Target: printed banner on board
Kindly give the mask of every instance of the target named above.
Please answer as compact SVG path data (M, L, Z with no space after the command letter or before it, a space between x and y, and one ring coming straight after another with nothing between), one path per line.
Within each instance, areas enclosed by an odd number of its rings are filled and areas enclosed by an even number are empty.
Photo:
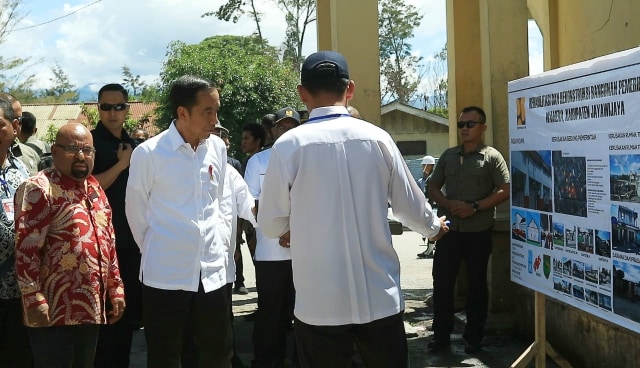
M511 279L515 282L567 303L633 331L640 331L640 47L510 82L508 87L511 172Z

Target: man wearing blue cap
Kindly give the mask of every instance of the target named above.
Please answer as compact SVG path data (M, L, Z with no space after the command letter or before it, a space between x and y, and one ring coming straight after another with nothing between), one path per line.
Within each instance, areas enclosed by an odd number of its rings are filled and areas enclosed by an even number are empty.
M370 123L351 117L346 107L354 92L354 82L350 80L346 60L338 52L322 51L310 55L303 63L298 91L302 101L310 112L308 122L283 136L274 144L262 189L258 219L259 228L266 236L281 237L281 242L291 243L291 257L296 291L295 316L295 333L300 364L304 367L349 367L355 344L366 367L408 367L408 349L402 320L404 304L400 283L400 266L397 254L393 248L387 218L388 203L403 224L430 238L442 236L447 229L443 218L437 218L424 199L424 195L413 178L392 138L385 131Z

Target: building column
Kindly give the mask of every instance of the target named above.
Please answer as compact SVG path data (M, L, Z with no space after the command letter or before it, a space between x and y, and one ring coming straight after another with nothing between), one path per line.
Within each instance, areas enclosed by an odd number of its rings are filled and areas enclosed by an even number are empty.
M380 67L379 58L378 23L378 2L374 0L317 0L317 18L318 50L331 50L339 52L345 56L349 65L350 76L355 82L356 91L353 99L350 104L357 108L364 119L377 125L381 123Z
M449 101L450 141L451 145L456 145L458 141L456 122L460 109L469 105L481 106L486 111L488 124L484 138L485 142L499 150L508 162L509 158L509 124L507 90L507 82L528 76L528 33L527 29L528 13L527 0L447 0L447 25L449 52ZM498 207L496 224L493 239L494 248L489 267L490 309L493 313L508 310L514 305L509 297L511 289L509 280L510 254L510 220L509 202Z

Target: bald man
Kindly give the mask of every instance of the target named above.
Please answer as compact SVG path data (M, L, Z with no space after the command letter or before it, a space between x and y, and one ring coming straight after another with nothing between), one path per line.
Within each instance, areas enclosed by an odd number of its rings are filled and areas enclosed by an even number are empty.
M93 366L99 324L114 323L120 319L125 309L124 290L117 262L111 212L105 193L91 173L93 168L95 151L92 136L85 126L73 123L61 127L52 146L53 167L43 170L26 180L18 189L15 196L16 258L16 272L24 309L25 323L29 327L29 335L35 367L70 366ZM104 313L105 293L109 296L113 309Z

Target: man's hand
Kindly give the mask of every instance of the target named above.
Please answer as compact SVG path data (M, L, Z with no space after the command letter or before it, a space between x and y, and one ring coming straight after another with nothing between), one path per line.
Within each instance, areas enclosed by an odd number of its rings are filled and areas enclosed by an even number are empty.
M49 307L47 303L45 303L37 306L33 307L27 309L27 319L29 327L45 327L49 326L50 322L49 315L48 310L49 312Z
M285 248L290 248L290 231L288 231L280 237L279 241L279 245Z
M120 143L116 152L117 154L118 164L119 164L125 168L129 166L132 153L132 148L130 144L126 143Z
M108 322L109 324L113 324L120 320L124 313L126 307L124 298L113 298L112 301L112 310L108 312Z
M473 207L471 203L460 201L452 201L449 207L449 209L453 215L462 218L466 218L471 216L475 214L476 212Z
M439 232L435 237L429 238L429 241L437 241L449 231L448 223L450 222L446 221L446 216L443 216L439 218L440 224L440 230Z

